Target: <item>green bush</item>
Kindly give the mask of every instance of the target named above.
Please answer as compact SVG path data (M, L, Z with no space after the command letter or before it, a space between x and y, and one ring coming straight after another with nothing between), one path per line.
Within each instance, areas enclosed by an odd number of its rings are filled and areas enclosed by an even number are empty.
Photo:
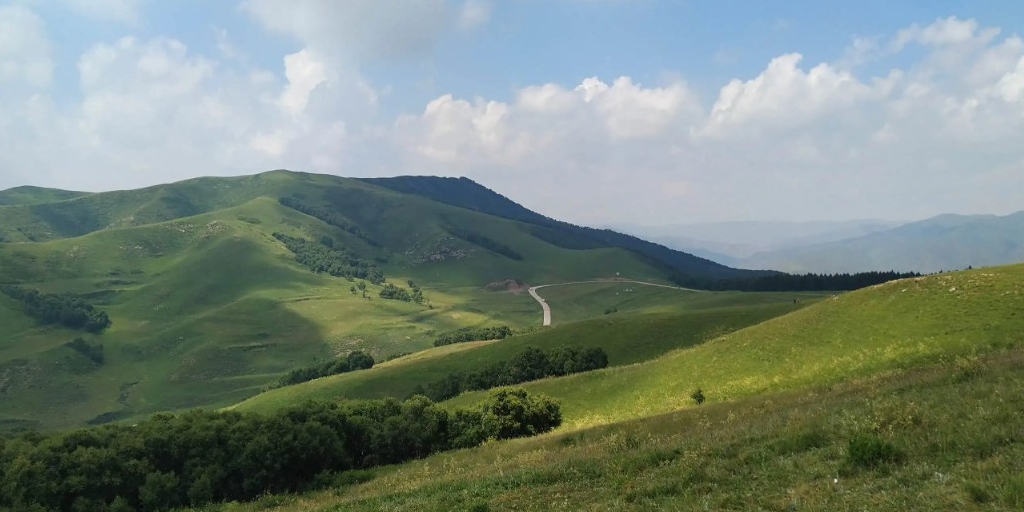
M487 438L505 439L535 435L549 431L560 425L562 419L559 406L550 398L543 395L531 396L521 388L512 388L492 391L483 404L482 429Z
M902 460L903 456L901 452L895 445L872 434L859 434L849 440L846 459L848 464L853 467L866 468L873 468L885 464L898 462Z

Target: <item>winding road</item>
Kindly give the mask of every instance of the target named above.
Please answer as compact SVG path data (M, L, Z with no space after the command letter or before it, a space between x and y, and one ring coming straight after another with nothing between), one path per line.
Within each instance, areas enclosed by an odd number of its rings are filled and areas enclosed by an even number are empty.
M528 293L542 306L543 315L542 326L551 326L551 310L545 299L540 296L537 292L538 289L553 286L560 286L591 283L629 283L687 291L693 291L698 292L703 290L698 290L680 287L640 281L623 279L605 279L601 280L594 280L558 283L533 286L528 289Z

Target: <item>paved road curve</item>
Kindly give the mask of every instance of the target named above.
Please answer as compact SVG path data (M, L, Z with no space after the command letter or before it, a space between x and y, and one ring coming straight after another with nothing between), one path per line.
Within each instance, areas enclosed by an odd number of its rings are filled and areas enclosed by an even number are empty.
M551 310L545 299L544 299L537 293L536 289L552 286L560 286L590 283L607 283L611 282L618 283L629 283L687 291L703 291L686 288L647 282L623 279L605 279L601 280L593 280L550 284L534 286L528 289L529 294L541 305L543 312L542 326L551 326Z

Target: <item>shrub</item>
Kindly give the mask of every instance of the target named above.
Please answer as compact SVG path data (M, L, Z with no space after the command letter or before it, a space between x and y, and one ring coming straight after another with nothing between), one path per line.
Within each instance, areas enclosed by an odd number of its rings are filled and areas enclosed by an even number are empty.
M854 467L867 468L873 468L885 464L898 462L903 458L900 451L895 445L872 434L859 434L849 440L846 459L848 464Z
M702 405L705 401L705 396L702 390L698 388L690 395L691 397L697 405Z
M560 409L552 399L543 395L531 396L521 388L493 390L483 404L482 428L487 438L504 439L534 435L549 431L560 425L562 419Z

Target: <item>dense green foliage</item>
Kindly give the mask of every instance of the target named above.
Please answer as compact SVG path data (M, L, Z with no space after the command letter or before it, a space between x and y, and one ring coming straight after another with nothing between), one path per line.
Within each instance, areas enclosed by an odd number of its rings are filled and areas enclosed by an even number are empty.
M67 346L97 364L103 364L105 359L103 345L93 340L86 340L79 337L67 343Z
M333 276L364 279L378 285L384 281L384 274L376 265L362 258L339 248L328 247L320 243L309 242L302 238L291 237L282 233L275 232L273 236L284 244L295 256L297 262L315 272L322 272Z
M80 297L72 294L46 294L12 285L2 285L0 291L6 295L21 302L23 311L43 324L59 324L72 329L83 330L94 333L98 333L110 326L111 322L106 312L97 309Z
M412 293L408 289L389 283L385 284L379 293L380 298L409 302L423 303L426 300L420 288L411 282Z
M607 367L608 363L607 355L603 349L596 347L588 348L560 347L548 352L532 347L528 347L507 361L496 362L477 371L467 372L455 372L440 380L429 384L422 393L434 400L439 401L454 397L464 391L481 390L527 382L544 378L560 376L589 371Z
M278 199L281 205L295 210L318 219L328 224L339 228L356 236L362 240L373 246L381 245L372 237L357 226L351 224L335 212L324 208L306 205L302 203L299 199L291 197L282 197Z
M506 325L501 326L483 327L472 327L462 328L452 332L442 334L435 339L433 343L434 347L457 343L482 340L497 340L506 338L512 335L514 331Z
M772 292L777 291L849 291L908 277L919 277L920 273L910 272L874 272L825 274L812 274L794 275L782 273L773 273L756 277L720 279L699 278L677 274L670 277L670 280L683 287L720 291L727 290Z
M511 248L478 232L463 229L448 227L447 231L454 236L501 255L505 256L514 260L522 260L523 256Z
M477 445L487 439L504 439L546 432L560 425L559 407L548 398L531 396L520 390L505 390L493 394L479 408L448 411L419 395L401 403L393 399L345 404L310 401L269 416L231 412L194 411L179 415L159 414L134 426L114 425L48 435L32 434L0 441L0 510L78 511L157 510L231 500L249 500L264 494L294 491L330 483L332 474L423 457L434 452Z
M291 385L312 380L317 378L359 370L372 368L375 362L372 356L361 351L353 351L346 356L314 366L292 370L278 381L276 387Z

